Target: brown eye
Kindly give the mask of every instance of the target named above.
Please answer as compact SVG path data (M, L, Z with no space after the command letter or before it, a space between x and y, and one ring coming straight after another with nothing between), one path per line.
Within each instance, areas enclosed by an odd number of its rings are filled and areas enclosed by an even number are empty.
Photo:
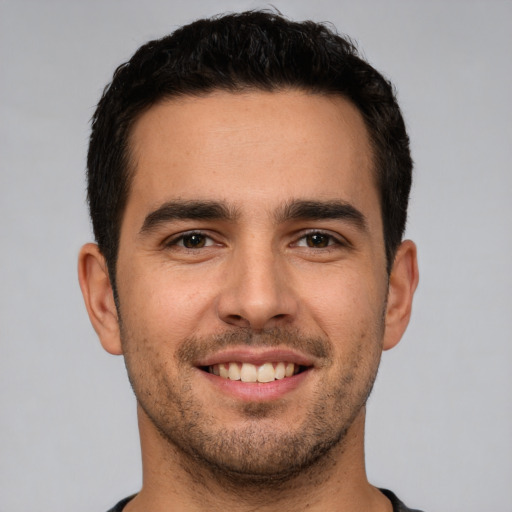
M190 249L202 248L206 246L207 237L201 234L193 233L193 234L182 236L182 242L184 247Z
M330 243L331 237L328 235L320 233L314 233L306 235L306 242L308 247L315 248L322 248L327 247Z

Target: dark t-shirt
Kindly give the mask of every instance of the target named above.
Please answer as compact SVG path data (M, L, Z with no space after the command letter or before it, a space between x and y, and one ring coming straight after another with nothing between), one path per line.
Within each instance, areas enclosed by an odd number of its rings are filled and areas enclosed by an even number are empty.
M416 509L411 509L407 507L397 498L395 494L388 490L384 489L380 489L383 494L390 500L393 506L393 512L422 512ZM132 496L122 500L114 507L107 512L121 512L125 506L134 496Z
M391 502L393 506L393 512L423 512L417 509L411 509L405 506L397 497L394 493L386 489L379 489Z

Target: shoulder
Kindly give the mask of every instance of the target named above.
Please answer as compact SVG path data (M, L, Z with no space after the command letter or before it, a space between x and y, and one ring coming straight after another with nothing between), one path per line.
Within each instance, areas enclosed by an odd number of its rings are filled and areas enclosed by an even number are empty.
M391 502L393 506L393 512L422 512L421 510L408 508L403 502L399 500L397 496L392 492L386 489L379 489Z

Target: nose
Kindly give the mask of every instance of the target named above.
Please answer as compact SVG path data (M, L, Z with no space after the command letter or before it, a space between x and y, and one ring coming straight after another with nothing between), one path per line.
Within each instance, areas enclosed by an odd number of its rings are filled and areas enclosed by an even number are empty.
M292 323L298 312L298 300L292 288L292 284L285 271L284 265L277 256L270 251L240 251L231 259L227 272L228 276L217 301L218 316L224 323L235 326L249 328L255 331L259 331Z

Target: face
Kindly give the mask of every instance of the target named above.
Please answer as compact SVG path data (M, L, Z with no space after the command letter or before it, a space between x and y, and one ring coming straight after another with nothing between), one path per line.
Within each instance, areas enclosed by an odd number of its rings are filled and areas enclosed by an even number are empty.
M234 94L220 92L203 97L169 100L150 109L135 123L131 140L134 176L122 224L117 272L121 341L130 378L142 411L141 429L158 434L175 449L213 468L250 475L287 475L309 465L343 441L355 419L360 418L375 377L384 341L388 284L378 193L373 179L371 151L364 123L354 106L340 98L291 91L275 93L253 92Z

